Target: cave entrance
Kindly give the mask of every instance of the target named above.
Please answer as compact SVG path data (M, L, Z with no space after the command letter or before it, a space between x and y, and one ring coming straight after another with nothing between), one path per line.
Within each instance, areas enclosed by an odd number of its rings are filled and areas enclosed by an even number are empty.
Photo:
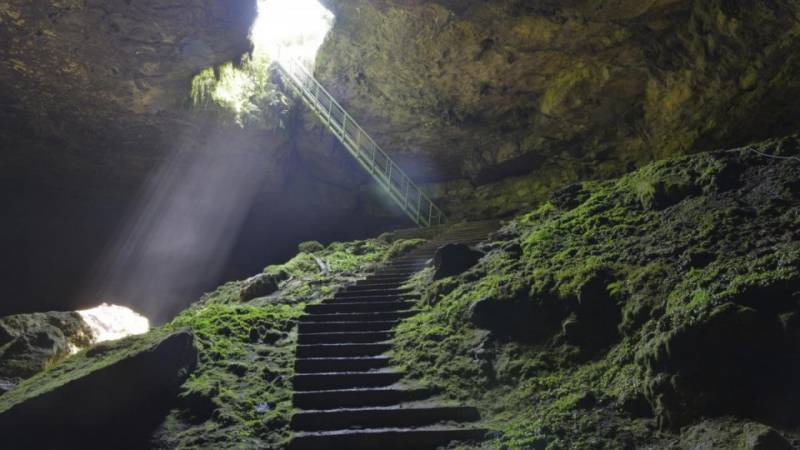
M251 39L254 45L253 56L254 60L267 63L278 60L299 60L307 67L312 67L318 51L332 27L335 19L335 15L321 5L317 0L258 0L258 15L251 32Z

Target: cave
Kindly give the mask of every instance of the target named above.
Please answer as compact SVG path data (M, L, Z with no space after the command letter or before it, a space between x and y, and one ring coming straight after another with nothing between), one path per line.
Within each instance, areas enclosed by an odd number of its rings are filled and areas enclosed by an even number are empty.
M209 0L41 1L3 0L0 7L0 447L12 449L416 449L501 450L634 449L800 449L800 103L800 0L616 0Z

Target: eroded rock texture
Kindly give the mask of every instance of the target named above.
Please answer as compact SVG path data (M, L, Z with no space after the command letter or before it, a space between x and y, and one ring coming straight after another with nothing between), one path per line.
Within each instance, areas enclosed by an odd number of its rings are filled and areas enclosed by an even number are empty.
M21 385L4 395L0 408L0 437L12 448L76 448L75 443L80 441L89 448L101 448L113 439L122 448L143 448L131 445L130 437L160 418L152 412L166 399L170 398L170 389L180 385L197 366L198 356L194 333L187 328L170 333L165 331L97 345L25 384Z
M49 2L13 0L0 4L0 180L2 275L7 295L0 304L0 314L58 309L78 309L86 303L92 279L88 276L111 244L123 237L119 233L136 207L151 178L166 167L184 167L207 155L233 161L232 172L242 160L248 169L259 168L257 177L229 176L222 181L208 177L216 191L240 201L237 190L255 191L246 223L234 227L242 235L239 254L249 255L234 263L227 263L227 253L219 255L227 278L248 276L270 261L247 253L258 247L276 263L291 255L297 242L310 239L330 240L370 232L382 224L404 222L391 213L371 210L356 225L340 226L365 206L361 194L371 197L366 177L341 149L335 149L332 137L291 130L268 130L222 122L211 112L194 110L188 101L192 77L202 69L237 60L252 47L247 34L256 14L256 1L193 0L172 2L157 0L116 2L84 1ZM186 303L219 283L219 274L208 277L207 284L179 300Z
M603 2L598 0L440 1L407 0L398 2L328 0L339 18L330 41L323 47L318 74L381 144L385 145L417 179L441 183L436 191L455 214L464 217L503 213L546 198L549 189L577 179L614 177L657 158L711 149L798 129L797 106L790 102L800 87L796 79L799 24L796 19L800 1L786 0L771 2L664 0Z
M93 339L92 331L77 312L50 312L46 313L23 314L0 318L0 394L11 388L21 380L31 377L68 356L73 348L84 347L90 344Z

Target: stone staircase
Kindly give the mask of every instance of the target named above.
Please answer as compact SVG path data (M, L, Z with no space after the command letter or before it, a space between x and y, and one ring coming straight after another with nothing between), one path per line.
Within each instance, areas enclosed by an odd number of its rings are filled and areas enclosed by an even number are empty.
M431 259L438 248L447 243L475 244L485 240L489 233L499 228L499 221L483 221L453 226L385 268L361 280L320 304L306 306L306 314L300 319L295 371L293 404L299 410L292 416L291 427L295 434L289 446L290 450L415 450L434 449L455 440L481 440L488 431L470 424L481 419L478 411L472 407L448 405L430 398L435 394L431 389L402 383L403 374L393 369L384 353L390 350L394 327L403 319L416 313L414 299L402 286Z

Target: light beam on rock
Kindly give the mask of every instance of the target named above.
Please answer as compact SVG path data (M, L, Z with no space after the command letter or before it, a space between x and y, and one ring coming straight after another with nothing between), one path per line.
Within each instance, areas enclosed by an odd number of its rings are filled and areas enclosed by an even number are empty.
M93 334L93 343L101 342L119 339L132 335L142 334L147 332L150 328L149 320L143 316L126 307L115 305L109 305L105 303L97 307L86 310L78 311L84 321L90 328ZM77 349L71 349L73 353Z

